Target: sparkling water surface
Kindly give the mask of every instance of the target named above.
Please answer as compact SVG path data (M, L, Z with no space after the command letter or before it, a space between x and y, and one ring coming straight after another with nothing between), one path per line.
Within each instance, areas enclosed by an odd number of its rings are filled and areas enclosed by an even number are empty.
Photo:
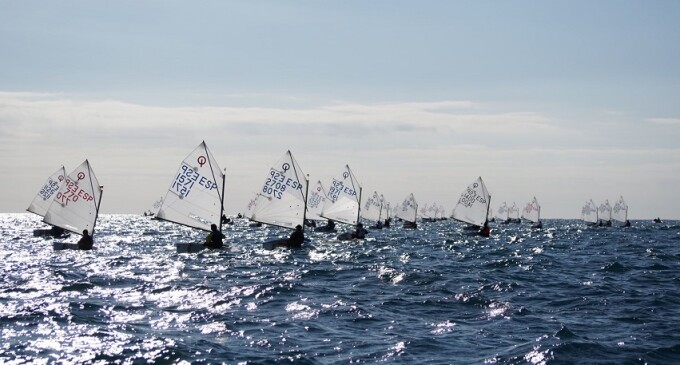
M416 231L398 227L372 231L364 241L336 241L335 234L307 232L307 249L264 251L260 242L290 233L275 227L249 228L244 220L224 228L228 248L192 254L176 254L175 242L201 242L207 233L135 215L101 215L98 222L94 251L52 251L52 240L32 236L32 229L45 227L33 214L0 214L0 320L2 335L0 363L220 363L243 364L282 363L311 364L378 363L431 364L680 364L680 221L633 221L633 227L588 227L576 220L545 220L543 230L531 230L527 224L492 225L492 238L471 236L461 224L450 220L421 224ZM79 235L65 240L74 243Z

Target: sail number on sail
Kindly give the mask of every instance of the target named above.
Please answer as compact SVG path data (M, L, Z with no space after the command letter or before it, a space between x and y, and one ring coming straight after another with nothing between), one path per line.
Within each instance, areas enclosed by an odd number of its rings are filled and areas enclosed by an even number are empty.
M328 195L332 202L336 202L340 194L344 192L346 194L352 197L356 196L356 191L348 186L345 186L343 182L338 180L334 179L329 190Z
M322 201L322 198L321 193L317 192L319 191L316 191L312 192L307 205L308 205L309 208L313 209L318 207Z
M212 180L202 175L196 171L190 166L182 163L180 170L175 179L170 189L173 190L183 198L187 197L196 183L204 187L209 190L217 189L216 183Z
M271 195L278 199L282 199L282 194L286 191L287 187L290 187L298 190L302 190L302 184L292 178L288 178L283 174L271 168L270 173L270 177L266 180L262 191L264 194Z
M44 200L46 200L59 190L59 183L56 182L50 178L40 191L39 194L43 199ZM62 176L60 176L60 180L64 180Z
M460 197L458 203L466 207L471 207L477 201L482 204L486 204L486 199L482 196L478 195L476 191L472 187L468 187L464 193Z
M66 185L66 191L57 193L56 200L61 203L62 206L66 206L70 202L77 202L81 197L85 202L93 201L94 197L81 188L79 188L76 182L66 177L65 187Z

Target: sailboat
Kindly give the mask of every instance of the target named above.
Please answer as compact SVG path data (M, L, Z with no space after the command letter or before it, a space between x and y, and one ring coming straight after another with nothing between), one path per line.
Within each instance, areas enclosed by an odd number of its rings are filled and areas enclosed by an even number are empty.
M452 218L482 228L480 234L484 236L488 236L490 232L487 220L491 197L480 175L476 180L475 180L462 192L456 205L453 211Z
M418 204L414 197L413 193L410 193L404 200L401 204L396 212L396 217L401 219L404 221L403 228L414 229L418 228L416 223L418 211Z
M627 217L628 211L628 206L621 195L619 199L615 204L612 211L612 219L624 223L623 227L629 227L631 224Z
M326 191L321 181L317 180L316 186L308 195L306 220L314 222L325 220L321 215L322 210L327 197ZM313 225L316 226L316 223Z
M258 192L254 206L250 216L251 221L272 225L289 229L295 229L299 224L304 230L308 187L308 181L291 152L287 151L270 169L261 190ZM266 249L272 249L285 243L288 239L264 242L262 246Z
M522 218L529 221L533 223L532 228L542 228L542 223L540 219L540 211L541 207L537 201L536 197L533 197L533 200L527 204L523 210L522 214Z
M85 229L93 238L104 186L100 186L87 158L83 163L68 175L64 180L45 213L43 222L77 234L82 234ZM78 249L78 245L73 243L53 242L53 250Z
M601 204L599 208L598 209L599 226L611 226L611 221L612 209L607 199L605 202Z
M361 217L365 219L371 221L376 223L369 228L378 229L382 229L382 227L383 201L377 191L374 191L373 195L367 199L363 209L361 211Z
M174 223L210 232L213 223L222 231L222 218L223 212L225 175L220 168L205 142L203 141L181 162L177 172L174 176L169 188L156 215L157 219ZM206 248L203 243L176 243L177 253L198 252Z
M594 225L598 223L598 210L591 198L582 208L582 220L589 225Z
M506 202L503 202L499 207L497 210L495 217L501 222L499 223L505 224L509 223L509 209Z
M514 201L512 205L508 210L508 216L509 222L514 223L521 223L519 209Z
M55 196L58 192L66 176L65 166L62 166L51 175L48 178L30 204L27 210L41 217L44 217ZM51 229L35 229L33 232L34 236L53 236L58 237L64 235L65 233L63 229L53 225Z
M332 180L328 193L328 197L321 212L321 216L327 219L350 225L359 227L359 223L362 189L358 181L348 165L346 165L339 175ZM348 234L342 234L341 239L349 237Z
M152 207L142 214L146 217L154 217L162 205L163 199L162 195L158 200L153 203Z

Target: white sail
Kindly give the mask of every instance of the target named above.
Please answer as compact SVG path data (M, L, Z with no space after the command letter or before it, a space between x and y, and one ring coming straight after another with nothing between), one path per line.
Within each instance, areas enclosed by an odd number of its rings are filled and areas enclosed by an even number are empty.
M424 220L427 220L432 218L432 216L430 214L431 205L429 205L426 203L420 206L418 210L418 217L419 217Z
M62 166L54 172L47 180L41 188L27 209L27 211L34 213L42 217L44 216L59 190L66 177L65 167Z
M310 192L309 191L307 206L307 219L316 220L324 220L325 218L321 217L321 213L327 197L326 191L321 181L317 181L315 188Z
M398 218L398 214L400 210L401 212L401 203L397 203L391 211L391 218Z
M381 215L382 219L386 219L390 217L391 211L390 203L385 200L384 196L380 193L380 199L382 203Z
M583 208L582 209L582 220L589 223L597 223L598 221L598 210L594 203L591 198L591 200L587 201Z
M514 201L512 205L508 210L508 217L513 220L516 221L518 221L520 217L519 209Z
M181 163L173 179L160 208L155 216L159 219L165 220L210 232L211 223L221 227L221 221L223 198L224 174L209 150L205 142L201 142Z
M627 217L628 211L628 207L624 200L622 196L621 196L617 202L615 204L612 211L612 217L613 219L621 222L625 222L629 219Z
M328 197L322 210L321 216L325 218L347 224L356 225L359 217L361 187L347 164L340 175L332 180L328 193Z
M605 202L601 204L598 210L598 216L601 221L607 222L611 221L612 211L612 209L607 199Z
M523 210L522 214L522 218L531 222L538 223L540 219L540 206L535 196L532 201L528 203Z
M374 191L373 195L367 199L361 212L361 217L367 220L376 222L384 218L382 215L383 203L377 191Z
M506 221L509 217L509 209L506 202L503 202L498 209L496 213L496 218L502 221Z
M251 217L255 208L257 200L258 193L252 193L252 196L248 203L246 207L245 214L242 216L247 217Z
M90 234L93 235L100 204L103 186L101 187L87 159L82 164L67 176L55 196L44 217L44 222L78 234L87 229Z
M294 229L296 225L304 226L308 182L302 170L290 151L288 151L270 168L262 188L258 193L254 208L249 218L254 221L277 226Z
M404 200L401 204L396 212L396 217L401 219L405 221L414 222L415 224L417 217L418 209L418 205L414 197L413 193L410 193Z
M490 196L482 179L480 176L462 192L453 212L453 217L454 219L478 226L483 226L487 220L487 216L490 202Z

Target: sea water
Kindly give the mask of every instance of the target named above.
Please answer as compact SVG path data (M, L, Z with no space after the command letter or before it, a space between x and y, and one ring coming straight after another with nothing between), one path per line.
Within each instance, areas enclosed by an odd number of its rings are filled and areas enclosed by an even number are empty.
M201 242L207 233L135 215L102 215L97 224L94 251L52 251L52 239L31 236L33 228L42 228L39 217L28 214L0 214L0 320L2 336L0 363L220 363L243 364L282 363L321 364L371 363L436 364L680 364L680 222L633 221L632 227L588 227L576 220L545 220L543 230L532 230L528 224L494 224L490 239L471 235L462 224L450 220L420 224L417 230L404 230L400 226L370 231L367 240L337 241L336 234L307 232L307 249L263 251L261 242L291 233L276 227L251 228L242 220L224 228L226 249L189 254L176 254L175 242ZM79 236L75 235L65 241L75 242Z

